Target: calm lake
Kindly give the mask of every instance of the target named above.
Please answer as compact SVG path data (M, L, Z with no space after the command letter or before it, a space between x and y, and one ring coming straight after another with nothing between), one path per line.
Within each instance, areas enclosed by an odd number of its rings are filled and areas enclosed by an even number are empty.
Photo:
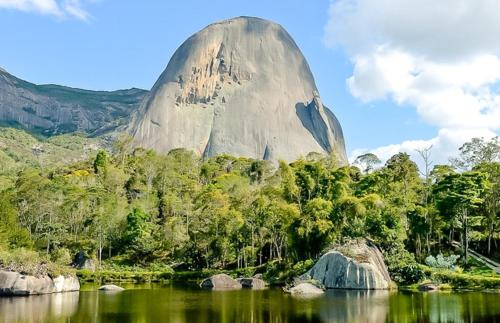
M149 284L150 285L123 285L129 289L120 293L99 292L95 290L96 286L84 285L81 292L28 297L0 298L0 322L186 322L190 323L195 322L500 322L500 293L461 292L457 293L424 293L369 291L328 291L325 295L310 299L301 299L285 294L279 289L270 289L262 291L241 290L237 291L203 291L194 286Z

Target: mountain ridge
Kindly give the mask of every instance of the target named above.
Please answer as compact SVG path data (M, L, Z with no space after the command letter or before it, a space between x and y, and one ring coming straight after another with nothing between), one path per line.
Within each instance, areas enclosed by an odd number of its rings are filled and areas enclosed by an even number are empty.
M148 91L136 88L111 91L96 91L51 84L35 84L19 78L9 73L4 69L0 69L0 124L13 126L46 136L75 132L84 132L90 135L98 135L114 130L127 124L129 116L140 104Z

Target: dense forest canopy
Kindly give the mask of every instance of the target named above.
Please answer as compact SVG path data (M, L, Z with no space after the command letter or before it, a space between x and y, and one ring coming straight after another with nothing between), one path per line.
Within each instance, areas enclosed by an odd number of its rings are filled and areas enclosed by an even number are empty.
M76 253L82 251L99 263L184 265L191 269L212 268L239 268L264 264L273 261L292 263L316 258L331 245L362 237L371 238L383 251L392 274L417 262L423 262L427 256L450 252L453 239L461 244L465 264L469 247L498 258L500 182L500 145L498 137L488 140L478 138L466 143L448 165L432 165L432 149L420 151L426 169L420 170L406 153L395 154L383 166L374 154L361 155L352 166L338 167L335 156L310 155L290 164L280 162L277 166L265 161L223 155L203 160L190 151L177 149L163 155L150 150L132 149L128 138L122 137L110 150L91 150L83 160L60 163L57 157L50 159L4 152L12 147L3 147L0 156L0 251L14 253L18 250L33 250L57 262L68 264ZM29 141L29 145L48 145L52 143L37 143ZM81 144L72 151L83 149Z

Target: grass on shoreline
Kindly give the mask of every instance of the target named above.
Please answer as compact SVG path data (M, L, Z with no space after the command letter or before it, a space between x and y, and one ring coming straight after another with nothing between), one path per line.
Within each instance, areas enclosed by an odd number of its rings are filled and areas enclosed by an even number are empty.
M81 282L96 282L100 283L117 282L145 283L154 282L177 281L198 281L219 273L225 273L235 278L238 277L247 277L252 276L260 270L260 267L253 267L231 270L206 269L193 271L175 271L168 267L160 270L152 270L148 268L143 268L136 267L132 268L124 268L120 270L104 269L94 271L88 270L78 270L76 273Z

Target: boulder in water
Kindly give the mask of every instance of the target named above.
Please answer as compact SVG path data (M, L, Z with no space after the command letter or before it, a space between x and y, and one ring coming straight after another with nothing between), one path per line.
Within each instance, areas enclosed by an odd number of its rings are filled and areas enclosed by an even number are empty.
M213 276L212 276L202 281L200 285L200 287L207 289L221 290L228 289L238 289L242 288L242 287L241 283L226 274L218 274Z
M248 277L250 278L238 278L237 281L241 284L243 288L246 288L256 290L265 289L266 285L263 279L252 277Z
M110 291L115 292L124 291L125 289L119 286L111 284L107 284L100 287L99 288L100 291Z
M373 243L367 240L351 242L345 245L339 246L324 254L310 270L299 279L303 280L312 279L318 281L328 289L357 289L361 290L380 289L389 289L391 284L391 280L381 252Z
M293 295L298 296L320 295L324 293L324 290L318 287L311 283L306 282L302 282L291 288L286 292L288 292Z

